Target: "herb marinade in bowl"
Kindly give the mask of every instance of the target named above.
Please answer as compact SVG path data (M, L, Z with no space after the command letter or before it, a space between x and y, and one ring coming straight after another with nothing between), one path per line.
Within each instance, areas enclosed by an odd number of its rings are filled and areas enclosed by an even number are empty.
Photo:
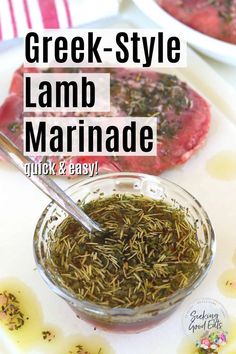
M68 189L68 194L84 208L85 212L102 225L104 232L89 233L52 202L44 211L37 225L34 240L34 248L37 265L43 277L51 288L68 302L80 317L98 326L113 330L137 331L151 327L169 315L175 308L203 279L212 260L215 244L214 233L207 215L198 202L187 192L180 187L159 177L133 173L118 173L105 175L77 183Z

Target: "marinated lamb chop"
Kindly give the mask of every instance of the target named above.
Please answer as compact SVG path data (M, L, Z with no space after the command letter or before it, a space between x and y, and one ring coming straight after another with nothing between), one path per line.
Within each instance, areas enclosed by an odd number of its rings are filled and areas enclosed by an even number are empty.
M125 156L103 157L68 157L64 159L66 163L91 162L98 160L100 171L129 171L156 174L187 161L195 151L201 147L205 140L209 129L210 121L210 111L208 103L197 93L185 83L181 81L175 76L147 70L122 69L81 69L85 72L109 72L111 76L111 112L99 113L95 116L103 116L120 117L124 116L145 117L156 116L157 124L157 155L144 157ZM9 95L0 109L0 129L22 149L23 143L22 139L23 119L23 70L21 67L15 74L11 86ZM48 158L58 163L63 158L56 157ZM85 113L73 113L78 117L84 117Z
M157 2L160 6L174 17L180 21L194 29L207 35L236 45L236 0L157 0Z

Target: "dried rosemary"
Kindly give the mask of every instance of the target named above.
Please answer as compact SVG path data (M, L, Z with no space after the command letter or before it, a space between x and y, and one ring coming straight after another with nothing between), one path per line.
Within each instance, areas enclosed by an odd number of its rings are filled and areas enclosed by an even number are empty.
M0 295L0 319L9 330L12 331L20 329L24 324L25 322L25 317L23 313L22 313L20 309L20 305L15 295L7 291L3 291Z
M43 332L42 330L42 334L43 340L50 342L54 339L55 339L55 334L48 330L44 330Z
M75 352L69 351L68 354L73 354L71 353L78 354L91 354L91 353L84 349L85 348L81 345L76 345L75 350ZM102 348L99 348L98 352L96 353L98 354L102 354Z
M115 97L126 90L126 99L122 101L121 109L129 116L145 117L146 116L153 116L157 117L157 133L158 141L164 137L171 138L182 128L180 122L181 121L168 119L168 112L174 111L176 115L179 115L191 107L192 103L191 99L189 97L186 84L180 81L176 76L165 74L161 77L159 81L152 85L149 77L147 77L141 71L136 77L136 81L137 87L124 87L123 82L118 78L111 76L111 96ZM127 72L127 83L131 78Z
M223 2L218 0L209 0L209 4L214 6L218 11L219 16L227 23L231 23L233 20L233 9L234 5L233 0L224 0Z
M132 308L137 306L159 302L164 300L178 290L187 286L198 269L198 262L200 254L200 245L196 235L196 225L191 225L186 216L188 211L180 207L171 205L163 201L150 199L139 195L114 194L111 198L102 196L82 206L85 212L102 225L106 232L90 234L70 217L65 219L48 241L47 266L61 284L72 292L80 299L85 299L101 305Z

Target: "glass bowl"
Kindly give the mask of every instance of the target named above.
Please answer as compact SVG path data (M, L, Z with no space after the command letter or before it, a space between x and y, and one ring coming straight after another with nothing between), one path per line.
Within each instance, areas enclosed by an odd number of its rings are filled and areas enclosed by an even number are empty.
M81 181L68 188L67 192L74 201L83 200L86 202L96 199L98 195L97 191L104 193L104 196L110 196L115 193L140 194L155 199L161 199L173 205L174 200L180 205L188 209L188 218L191 225L198 219L197 237L201 246L201 252L196 273L186 288L178 290L166 300L158 303L144 305L133 308L114 308L100 305L88 301L80 300L61 285L57 275L52 273L47 267L46 257L49 238L53 235L58 226L68 215L54 203L50 203L43 212L36 226L34 237L34 253L37 267L41 275L51 289L68 303L74 311L78 317L104 329L116 331L137 332L147 329L159 323L170 315L176 308L202 281L206 275L212 262L213 256L215 252L215 238L213 229L208 216L199 203L194 197L181 187L160 177L136 173L112 173Z

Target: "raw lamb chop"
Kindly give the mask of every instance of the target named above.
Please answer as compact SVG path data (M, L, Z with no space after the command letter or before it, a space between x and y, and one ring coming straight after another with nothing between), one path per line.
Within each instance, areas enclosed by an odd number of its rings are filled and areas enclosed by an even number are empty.
M160 73L148 70L122 69L79 69L84 72L109 72L111 76L111 112L95 114L99 116L129 116L144 117L155 116L157 120L157 156L149 157L132 157L128 155L123 157L116 156L112 157L77 157L65 158L66 163L73 162L92 162L98 159L100 171L129 171L156 174L185 162L205 141L210 126L210 111L208 103L197 93L185 83L181 81L175 76ZM23 143L22 139L23 105L23 71L21 67L14 75L9 95L0 109L0 129L22 149ZM56 157L48 158L57 163L63 159ZM83 113L74 113L77 117L86 115Z
M175 18L198 31L210 36L236 45L236 0L157 0L158 4Z

